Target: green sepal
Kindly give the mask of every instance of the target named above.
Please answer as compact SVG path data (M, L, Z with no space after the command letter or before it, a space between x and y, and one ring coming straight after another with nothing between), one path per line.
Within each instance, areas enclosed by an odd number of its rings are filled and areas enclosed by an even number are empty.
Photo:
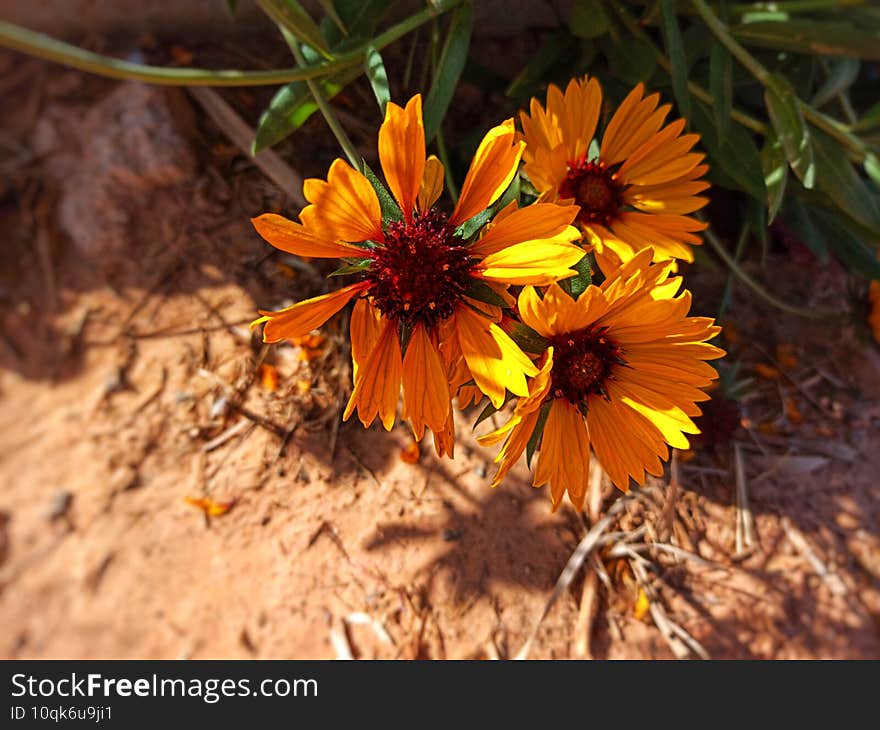
M527 443L526 450L526 455L527 465L530 469L532 458L542 436L553 401L551 400L544 403L541 407L535 427Z
M397 203L391 194L367 164L363 162L363 172L373 187L379 200L383 223L400 221L403 220L403 215Z

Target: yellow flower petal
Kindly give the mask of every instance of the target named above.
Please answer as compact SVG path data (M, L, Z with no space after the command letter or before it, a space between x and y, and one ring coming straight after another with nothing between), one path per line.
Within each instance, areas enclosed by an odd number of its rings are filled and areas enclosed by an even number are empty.
M526 376L535 376L538 371L529 359L499 326L466 307L461 307L455 312L456 327L461 351L476 384L497 409L504 403L505 388L516 395L524 396L528 394Z
M543 240L572 242L580 239L580 233L570 225L578 213L575 206L562 206L550 203L536 203L521 209L506 207L495 219L481 239L469 248L474 256L487 256L500 251L510 246L529 241L539 241Z
M533 480L536 487L550 482L553 511L557 510L566 491L576 509L581 510L589 481L590 439L583 417L575 406L564 400L555 400L552 404L545 424Z
M488 256L475 268L477 275L483 278L513 285L548 285L556 281L574 276L576 272L570 268L584 257L584 251L572 243L545 241L527 241L504 249ZM576 236L578 231L572 228Z

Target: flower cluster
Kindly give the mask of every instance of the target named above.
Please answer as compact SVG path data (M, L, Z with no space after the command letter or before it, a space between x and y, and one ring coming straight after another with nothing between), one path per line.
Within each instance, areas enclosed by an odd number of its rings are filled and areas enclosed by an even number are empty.
M582 508L592 452L620 490L660 472L669 447L686 448L704 391L717 374L706 361L725 354L706 342L719 332L710 319L687 316L691 300L675 271L675 258L690 261L704 224L688 216L705 204L702 155L691 151L698 135L683 135L684 120L663 124L670 110L637 86L596 136L603 102L596 79L572 80L564 92L551 85L545 106L533 99L518 132L512 118L489 130L479 145L451 213L440 202L446 170L436 157L427 157L420 95L401 107L389 102L377 142L385 183L337 158L325 180L307 179L303 190L308 203L295 222L271 213L253 219L258 233L274 247L295 255L339 259L352 283L278 311L260 311L264 342L304 337L353 301L350 330L354 385L343 418L356 413L365 427L378 418L389 431L400 413L418 440L430 429L438 455L454 455L453 400L462 408L485 397L491 410L510 409L507 424L480 439L485 444L502 443L494 487L524 452L538 452L533 484L549 484L554 510L567 492L575 507ZM523 194L514 180L520 173L530 181L534 195Z

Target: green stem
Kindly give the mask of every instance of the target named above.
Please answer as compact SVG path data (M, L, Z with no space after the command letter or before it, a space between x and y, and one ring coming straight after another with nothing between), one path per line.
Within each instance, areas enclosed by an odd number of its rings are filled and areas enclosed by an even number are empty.
M363 171L363 159L356 149L348 135L342 126L324 94L318 82L312 79L307 79L306 83L314 99L328 126L331 130L348 158L352 166L357 170ZM301 66L306 65L299 43L286 29L281 28L282 33L297 63Z
M633 17L618 1L611 5L620 19L629 29L632 34L640 40L651 45L654 51L657 62L667 73L671 73L671 62L653 40L639 25ZM764 123L736 109L731 109L731 118L742 126L765 137L768 130ZM688 89L693 96L710 105L714 104L714 100L710 92L693 81L688 81Z
M366 46L339 55L333 60L303 67L268 71L214 70L187 68L165 68L134 63L91 52L7 22L0 21L0 47L5 47L37 57L110 78L136 80L162 85L187 86L245 86L274 85L306 80L335 73L348 67L362 63L366 52ZM372 41L378 51L439 15L459 5L463 0L439 0L385 31Z
M722 296L718 314L716 318L720 322L727 309L732 291L734 275L732 271L728 274L728 278ZM749 224L747 220L743 224L740 234L738 238L734 254L734 261L738 264L742 257L748 240L749 228Z
M716 253L729 268L733 274L762 298L769 303L781 310L805 318L821 320L842 320L843 315L825 310L801 308L779 299L767 291L747 273L745 272L727 250L723 244L709 228L703 231L707 240Z
M767 86L770 75L760 62L730 35L726 27L703 0L690 0L693 6L714 35L745 68L763 85ZM798 99L798 104L805 119L837 140L861 162L866 158L866 150L860 140L847 132L840 124Z

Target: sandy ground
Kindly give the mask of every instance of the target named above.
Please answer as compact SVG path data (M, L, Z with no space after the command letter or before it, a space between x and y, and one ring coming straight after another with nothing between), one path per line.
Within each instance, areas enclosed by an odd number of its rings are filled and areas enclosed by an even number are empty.
M323 269L274 254L251 229L247 218L265 210L296 211L179 93L132 90L3 55L2 94L21 102L2 105L3 184L0 190L0 578L0 655L7 657L308 657L503 658L515 656L530 637L574 548L619 496L598 483L597 510L585 519L566 507L552 515L547 493L528 487L524 469L496 491L487 487L494 454L476 446L465 414L455 461L438 461L428 443L414 464L406 429L364 431L358 423L338 424L349 381L341 320L327 326L318 350L290 344L265 348L246 327L258 309L321 292ZM714 658L880 657L880 354L857 327L813 323L772 313L736 288L725 342L747 385L737 416L747 424L680 458L677 490L658 481L615 508L605 536L541 621L528 656L545 658L710 656ZM845 301L851 291L841 272L804 265L784 250L772 259L780 295L803 300L809 275L812 304ZM328 162L318 120L280 151L296 170L315 175ZM694 275L699 313L713 312L726 276L707 269Z

